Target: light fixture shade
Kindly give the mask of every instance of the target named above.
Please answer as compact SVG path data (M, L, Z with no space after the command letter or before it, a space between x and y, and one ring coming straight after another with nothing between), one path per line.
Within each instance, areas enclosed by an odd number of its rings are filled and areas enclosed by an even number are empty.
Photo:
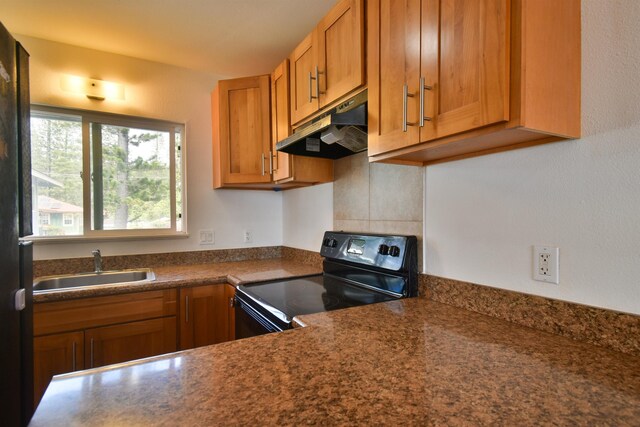
M71 75L63 75L61 79L61 89L68 92L82 94L91 99L100 100L108 99L117 100L124 100L124 86L117 83L94 79L85 78Z

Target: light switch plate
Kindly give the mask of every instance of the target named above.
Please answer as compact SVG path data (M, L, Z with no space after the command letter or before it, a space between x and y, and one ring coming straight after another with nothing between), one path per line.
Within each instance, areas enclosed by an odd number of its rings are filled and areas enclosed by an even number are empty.
M199 233L199 244L202 245L213 245L215 242L215 235L214 230L206 229L208 230L200 230Z

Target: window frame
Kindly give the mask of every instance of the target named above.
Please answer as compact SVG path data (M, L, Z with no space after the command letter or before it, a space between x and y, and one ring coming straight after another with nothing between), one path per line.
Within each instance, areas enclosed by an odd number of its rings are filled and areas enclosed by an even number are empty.
M188 237L187 220L186 143L186 125L183 123L103 112L69 108L38 104L31 104L31 111L42 113L53 118L57 115L62 119L71 116L81 117L82 135L82 165L83 227L82 234L63 236L30 236L29 240L45 242L57 242L77 240L126 240L142 238ZM114 126L127 127L169 133L170 183L170 228L144 229L92 230L92 218L94 214L91 196L92 190L91 163L91 123ZM179 164L180 169L181 195L177 191L177 179L176 170ZM178 196L181 200L181 212L177 212L177 204ZM179 145L176 137L177 133L181 134ZM179 219L181 226L179 232L177 225Z

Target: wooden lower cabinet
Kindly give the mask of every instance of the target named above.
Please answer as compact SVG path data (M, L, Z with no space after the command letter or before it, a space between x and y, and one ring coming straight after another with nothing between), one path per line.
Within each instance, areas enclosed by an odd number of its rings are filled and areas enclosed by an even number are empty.
M226 296L228 311L228 336L229 340L235 340L235 295L236 287L228 284L225 287Z
M121 324L85 330L85 367L90 368L134 360L176 351L176 316Z
M223 284L214 284L180 289L180 349L183 350L228 341L234 338L233 318L230 314L232 308L230 299L233 295L229 288L235 289L231 285Z
M38 404L51 379L55 375L172 352L177 349L177 289L161 290L37 304L34 307L34 403Z
M49 383L54 375L71 372L77 370L84 369L84 333L80 331L37 337L34 338L34 359L35 363L34 370L34 407L37 406Z

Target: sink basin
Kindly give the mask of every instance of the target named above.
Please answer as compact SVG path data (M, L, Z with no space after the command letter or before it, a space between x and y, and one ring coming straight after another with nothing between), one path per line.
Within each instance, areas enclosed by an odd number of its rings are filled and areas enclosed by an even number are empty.
M75 274L45 277L34 283L33 289L34 293L73 288L129 282L151 281L155 280L155 275L151 269L132 269L128 270L122 270L106 271L98 273L81 273Z

